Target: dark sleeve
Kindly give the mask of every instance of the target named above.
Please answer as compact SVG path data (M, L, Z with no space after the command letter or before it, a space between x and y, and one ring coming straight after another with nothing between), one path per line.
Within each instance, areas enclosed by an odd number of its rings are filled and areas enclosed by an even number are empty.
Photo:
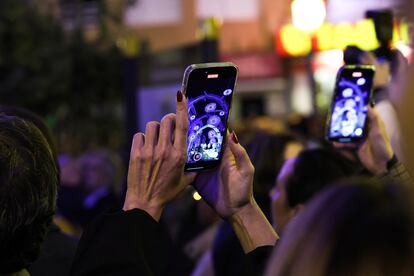
M271 254L274 247L272 246L261 246L252 251L246 255L246 271L248 271L248 275L262 275L264 274L267 262L268 259Z
M220 225L215 238L213 246L213 255L214 275L219 276L231 275L250 276L257 276L262 275L265 269L267 261L273 249L273 246L263 246L257 248L248 254L245 254L236 235L231 227L228 223L225 222Z
M70 275L163 275L167 274L169 265L168 258L171 244L168 236L160 224L144 211L137 209L126 211L127 212L108 213L101 216L89 225L81 237L72 267Z
M240 243L230 224L226 222L222 222L219 226L213 243L212 256L213 260L214 272L214 276L241 275L245 271L246 263L246 256Z

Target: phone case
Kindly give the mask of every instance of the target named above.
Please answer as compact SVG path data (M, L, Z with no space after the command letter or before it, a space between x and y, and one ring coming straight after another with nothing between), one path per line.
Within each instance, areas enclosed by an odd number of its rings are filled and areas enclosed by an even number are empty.
M236 65L230 62L221 62L219 63L211 63L193 64L187 67L184 73L182 85L182 90L183 94L187 96L187 88L189 79L192 72L197 69L205 69L221 67L234 67L238 73L238 69ZM225 143L223 141L223 146L221 151L219 160L215 161L208 161L209 166L205 161L198 166L194 167L195 163L186 163L186 171L206 171L214 168L220 163L222 155L222 151L224 150ZM227 117L226 126L227 130L229 115L230 117L231 107L229 110ZM237 72L234 84L234 90L237 84ZM224 141L226 140L227 132L226 130L223 135Z
M184 95L186 95L186 90L189 77L192 71L196 69L220 67L235 67L238 73L238 66L231 62L214 62L212 63L207 63L193 64L189 66L185 69L181 90ZM236 88L237 82L237 78L236 81L235 86Z
M375 67L371 65L343 65L339 70L336 78L335 85L335 90L332 96L332 101L329 110L329 115L327 118L325 126L325 138L327 141L350 142L354 142L363 139L365 135L367 130L366 124L365 122L363 131L364 135L360 137L338 138L340 139L330 137L330 133L329 135L330 130L333 110L335 103L336 91L339 79L342 75L342 71L350 69L349 70L367 69L371 70L375 73ZM369 104L372 100L372 98L373 84L369 92L368 103ZM374 77L373 75L372 79L372 81Z

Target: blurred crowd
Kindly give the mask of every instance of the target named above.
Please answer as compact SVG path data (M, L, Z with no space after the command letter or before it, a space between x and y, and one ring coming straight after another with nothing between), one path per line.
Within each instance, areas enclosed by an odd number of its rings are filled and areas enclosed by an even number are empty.
M169 139L183 129L179 126L183 110L187 112L182 94L177 94L177 118L168 117L157 127L147 125L147 133L134 136L130 164L125 164L119 154L108 149L94 148L77 155L62 153L55 146L50 132L40 117L20 108L0 107L0 207L0 275L118 275L364 275L414 275L414 222L412 193L413 185L409 170L413 171L411 136L413 132L410 108L413 73L405 57L398 50L392 50L392 58L380 59L373 53L350 46L344 51L344 64L374 65L376 69L374 84L374 106L368 109L368 133L363 141L349 144L331 143L325 139L326 114L316 113L308 117L292 114L286 118L250 117L238 122L231 122L223 165L216 171L188 179L183 175L184 161L179 158L172 159L180 147L174 144L162 147L161 129L170 127ZM154 151L145 150L150 140L150 129L157 129L158 144L151 145ZM253 221L243 212L246 205L254 210ZM174 128L167 124L168 120L174 121ZM109 218L103 214L118 213ZM157 158L160 150L165 156ZM33 224L41 230L32 230ZM146 213L133 213L138 209ZM49 188L53 183L58 189Z

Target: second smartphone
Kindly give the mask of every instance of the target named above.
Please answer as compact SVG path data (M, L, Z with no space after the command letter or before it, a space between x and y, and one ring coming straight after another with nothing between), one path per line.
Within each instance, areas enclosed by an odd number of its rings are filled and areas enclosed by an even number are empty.
M185 72L182 86L182 90L187 99L189 123L188 130L186 171L200 171L212 169L219 166L223 152L223 147L226 140L227 124L238 73L237 66L232 63L226 62L224 63L214 63L194 64L188 67Z
M374 66L356 65L346 65L341 68L338 73L331 107L331 110L327 126L326 136L328 140L340 142L354 142L363 139L366 135L366 122L368 107L371 101L375 71Z

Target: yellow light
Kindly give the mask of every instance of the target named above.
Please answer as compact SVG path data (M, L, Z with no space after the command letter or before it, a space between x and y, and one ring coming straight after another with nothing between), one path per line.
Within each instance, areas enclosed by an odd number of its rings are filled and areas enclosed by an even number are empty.
M210 17L202 20L200 28L197 30L197 34L196 34L199 39L217 39L219 35L219 30L223 22L224 21L220 18L216 17Z
M334 45L333 45L335 49L343 49L347 46L353 44L353 41L352 37L354 32L353 28L351 24L344 23L339 25L335 28L333 37L334 37L333 41Z
M411 41L410 36L410 26L408 22L402 21L400 24L400 28L399 32L401 41L402 41L407 44L410 44Z
M357 23L354 29L354 35L352 36L354 41L353 44L356 45L363 50L368 51L374 50L375 49L379 47L379 43L376 36L375 27L373 20L366 19L361 21Z
M305 33L296 28L292 25L287 25L282 28L280 36L286 52L292 56L300 56L308 54L311 50L312 47L311 38Z
M126 37L120 38L116 41L116 43L118 47L123 53L125 55L129 57L133 57L138 55L140 50L138 38L132 35L127 35Z
M325 3L321 0L294 0L291 7L292 13L293 24L299 29L306 32L312 32L316 30L321 26L325 19L326 15Z
M318 50L322 51L329 50L333 48L333 37L334 29L333 25L329 24L324 24L317 30L316 34Z
M201 200L202 198L199 193L195 191L193 194L193 199L197 201Z

